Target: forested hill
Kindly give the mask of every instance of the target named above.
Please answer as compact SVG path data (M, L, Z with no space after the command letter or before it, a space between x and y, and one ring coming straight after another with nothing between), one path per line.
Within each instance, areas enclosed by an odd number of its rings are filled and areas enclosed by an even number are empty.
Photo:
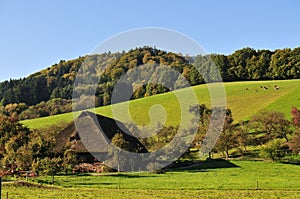
M147 63L163 63L170 66L175 66L176 64L177 69L183 68L187 62L185 59L173 53L158 50L146 47L128 51L127 53L109 53L80 57L76 59L68 61L61 60L59 63L39 72L33 74L23 79L7 81L0 83L0 98L2 105L5 105L13 103L24 103L27 105L34 105L43 101L47 101L51 99L59 98L66 99L71 99L74 80L78 69L84 64L86 75L92 78L103 75L99 83L101 90L98 94L101 98L106 95L110 95L110 89L114 84L114 82L130 68ZM104 74L101 74L101 69L109 63L107 68ZM103 104L107 104L106 99Z
M181 73L193 85L204 83L203 79L194 67L189 64L194 61L197 65L201 65L204 73L210 74L208 56L210 56L219 68L224 81L264 80L283 79L293 79L300 78L300 47L293 49L281 49L273 51L267 50L256 50L249 48L244 48L229 55L211 54L213 55L191 57L187 56L182 56L172 53L149 47L144 47L120 53L105 53L105 54L80 57L76 59L68 61L62 61L46 69L19 80L11 80L0 83L0 99L3 106L15 103L22 103L25 108L28 106L58 98L65 99L71 99L74 80L77 72L83 62L91 78L101 76L96 94L99 106L109 104L112 90L117 79L130 69L143 64L151 64L156 63L171 66ZM133 98L138 98L168 91L168 89L151 85L140 87L134 94ZM108 63L109 64L104 74L101 74L100 69Z

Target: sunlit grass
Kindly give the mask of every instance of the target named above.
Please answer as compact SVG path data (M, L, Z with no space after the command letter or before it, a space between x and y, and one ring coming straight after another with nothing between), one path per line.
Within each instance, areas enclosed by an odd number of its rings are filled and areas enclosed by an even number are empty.
M7 185L3 187L3 194L9 192L9 198L241 198L245 197L250 198L300 198L300 183L299 179L300 173L300 167L296 165L268 162L232 161L228 163L234 167L226 168L215 168L214 162L206 163L190 170L183 170L168 172L162 174L144 173L132 173L110 174L94 176L89 175L81 176L73 175L67 176L61 175L55 177L55 182L53 189L49 188L17 187ZM51 181L51 177L41 177L34 180L37 185L38 181L42 181L46 184Z
M236 82L224 83L226 94L227 107L231 109L233 114L233 117L236 122L248 119L253 115L262 110L266 110L279 111L285 113L288 118L290 118L291 107L294 106L300 107L300 97L299 93L300 85L300 80L281 80L279 81L262 81ZM135 100L129 101L129 110L130 118L124 116L124 112L116 111L122 114L113 114L112 107L120 107L124 106L124 103L111 106L100 107L95 109L95 112L120 120L124 122L129 119L139 125L145 125L150 123L149 110L153 105L158 104L164 108L154 112L154 117L152 118L159 120L161 115L165 112L167 115L165 125L177 126L180 121L180 108L176 96L172 93L165 93L167 94L162 94ZM64 122L71 122L73 118L72 113L67 113L50 117L40 118L31 120L21 121L23 123L31 128L38 128L45 127ZM193 88L200 104L205 104L210 107L210 96L206 85L201 85L193 87ZM177 93L187 92L187 89L179 90L174 92ZM279 86L280 90L274 90L275 85ZM261 88L262 85L268 88L268 89Z

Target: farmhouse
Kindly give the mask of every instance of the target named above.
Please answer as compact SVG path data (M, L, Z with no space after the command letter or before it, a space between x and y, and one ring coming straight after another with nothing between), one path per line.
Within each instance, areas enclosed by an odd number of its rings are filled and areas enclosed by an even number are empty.
M77 118L56 136L56 145L54 151L62 154L66 149L71 148L77 155L79 162L91 163L99 161L103 161L109 153L109 147L111 143L112 138L118 133L122 134L124 138L129 144L128 152L148 153L148 151L138 139L131 135L127 128L119 121L100 115L87 111L83 111L78 118ZM94 159L95 153L97 157L101 157L101 160Z

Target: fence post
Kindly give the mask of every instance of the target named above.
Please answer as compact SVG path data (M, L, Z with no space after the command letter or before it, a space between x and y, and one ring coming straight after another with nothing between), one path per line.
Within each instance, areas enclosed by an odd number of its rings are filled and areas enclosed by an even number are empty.
M2 193L2 176L0 176L0 199L1 199Z

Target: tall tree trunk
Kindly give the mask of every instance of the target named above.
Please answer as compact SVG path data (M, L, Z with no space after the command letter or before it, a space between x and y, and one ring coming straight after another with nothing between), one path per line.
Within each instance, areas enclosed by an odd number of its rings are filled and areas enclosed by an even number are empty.
M228 160L229 156L229 152L227 148L226 149L225 153L226 157L226 160Z
M52 172L52 184L54 184L54 172Z

